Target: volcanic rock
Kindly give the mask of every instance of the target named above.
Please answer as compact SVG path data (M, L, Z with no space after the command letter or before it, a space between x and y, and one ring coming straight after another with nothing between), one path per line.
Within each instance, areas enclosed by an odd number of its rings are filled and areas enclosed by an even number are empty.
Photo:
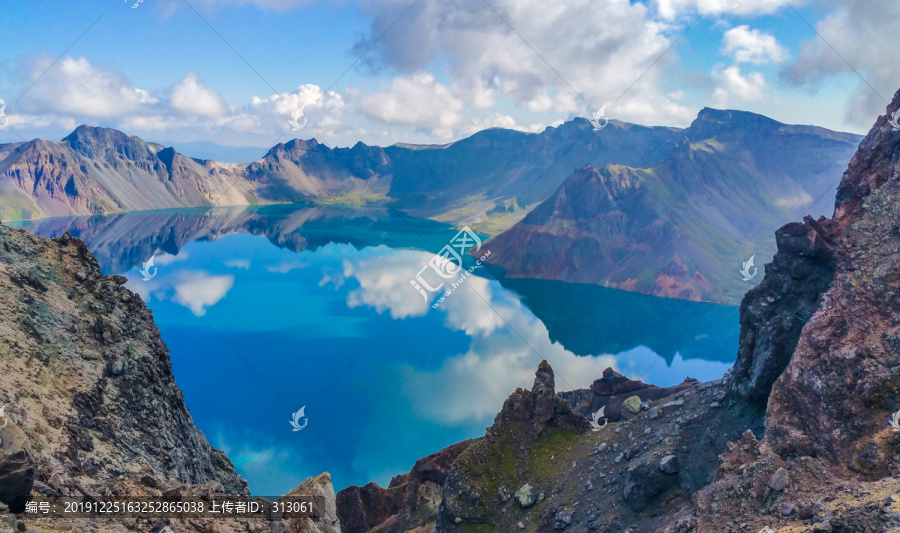
M604 415L608 420L613 422L621 420L625 412L624 403L632 397L637 397L633 401L638 403L632 405L633 413L640 411L643 402L651 402L689 389L700 382L689 377L682 383L673 387L662 388L652 385L646 384L639 380L632 380L615 371L611 368L606 368L603 373L602 377L594 381L588 390L580 389L559 393L560 397L567 400L573 406L575 411L588 418L601 408L605 407Z
M362 487L350 486L337 493L337 514L340 518L342 533L363 533L374 529L386 533L401 532L421 527L426 528L433 526L441 499L441 491L451 466L458 456L470 445L472 441L463 441L417 461L410 472L392 479L388 488L384 489L372 482Z
M814 456L842 465L870 479L900 474L900 433L891 430L888 421L900 408L900 240L897 222L900 218L900 176L897 172L897 162L900 157L900 132L894 131L888 118L900 107L899 90L886 111L860 145L839 186L834 221L817 225L825 228L833 253L834 275L830 285L820 298L821 304L803 328L790 362L775 384L769 401L766 421L767 438L776 452L786 457Z

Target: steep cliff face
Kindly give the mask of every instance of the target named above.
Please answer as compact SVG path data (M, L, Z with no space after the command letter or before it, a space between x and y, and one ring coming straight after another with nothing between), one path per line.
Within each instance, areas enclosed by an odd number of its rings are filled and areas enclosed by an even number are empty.
M107 518L102 516L49 518L20 514L26 502L37 497L65 497L77 502L96 502L146 498L152 501L206 500L224 494L249 497L247 485L224 454L210 446L192 420L174 378L169 355L150 312L138 296L123 287L126 278L101 275L96 260L82 241L66 235L48 240L0 224L0 458L0 530L9 524L20 532L30 528L49 533L91 530L159 532L168 524L177 531L341 533L331 478L327 473L305 481L285 496L312 503L313 510L307 517L272 515L231 520L216 518Z
M834 224L825 218L815 221L808 217L801 223L791 223L779 229L775 234L778 250L772 262L766 266L766 274L760 285L749 291L741 302L740 313L741 330L737 360L729 373L728 380L732 390L749 401L763 404L767 401L773 385L787 366L797 346L803 327L822 303L822 295L832 282L835 269Z
M899 91L887 109L888 116L881 117L861 144L839 186L834 220L829 231L833 245L834 279L821 297L821 305L805 326L789 364L773 388L767 415L767 439L781 455L822 457L873 479L900 473L900 431L893 431L888 423L893 413L900 410L900 222L900 176L897 171L897 162L900 157L900 133L891 127L887 118L900 107Z
M229 493L246 493L246 486L223 453L212 448L192 421L174 379L168 352L152 320L152 315L140 299L122 286L124 277L103 277L95 260L83 242L64 236L55 240L42 239L0 225L0 357L4 370L0 378L0 405L4 406L9 423L0 433L4 447L18 442L32 469L35 491L50 494L88 494L96 487L125 472L147 467L160 479L194 483L219 481ZM18 506L28 491L3 501Z

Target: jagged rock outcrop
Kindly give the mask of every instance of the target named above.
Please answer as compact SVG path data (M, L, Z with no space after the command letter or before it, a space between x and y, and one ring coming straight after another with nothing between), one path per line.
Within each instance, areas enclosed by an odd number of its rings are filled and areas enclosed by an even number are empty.
M822 304L804 327L789 363L772 390L766 420L767 440L776 452L786 457L812 456L822 458L872 479L900 473L900 431L893 431L888 423L893 413L900 410L900 222L900 180L897 163L900 158L900 132L894 130L888 119L900 106L899 90L886 111L860 145L839 186L834 220L830 222L830 239L833 243L834 279L821 297Z
M619 421L601 420L602 429L591 431L586 418L574 412L565 400L554 393L552 369L544 361L538 369L532 391L519 389L509 397L485 436L468 447L453 464L445 485L436 530L446 533L473 531L520 531L539 533L557 530L619 532L634 524L641 524L639 531L657 531L667 518L657 510L672 510L688 506L692 494L713 480L716 469L716 456L726 450L727 443L749 428L761 433L762 409L730 396L721 381L703 384L693 381L671 389L653 389L609 371L599 381L604 391L631 394L653 391L659 393L634 415Z
M216 480L230 493L246 492L246 486L222 452L211 447L192 421L174 379L168 352L152 320L152 315L140 299L122 286L124 277L102 277L97 262L82 241L65 236L55 240L43 239L0 225L0 360L5 371L0 375L0 403L11 423L1 430L2 450L22 441L11 432L20 431L25 441L23 449L33 468L38 491L71 495L90 494L95 487L125 472L148 466L160 479L194 483Z
M671 387L663 388L644 383L639 380L632 380L610 368L606 368L603 373L602 377L594 381L589 389L581 389L559 393L559 396L574 406L574 411L588 418L600 409L604 407L604 415L611 421L619 421L623 416L623 402L633 396L637 396L642 403L667 397L690 388L700 382L695 379L688 378L681 384Z
M803 223L791 223L776 231L777 252L772 262L766 266L766 274L760 285L748 291L741 303L740 312L741 332L737 359L727 378L731 390L750 401L765 404L775 381L786 368L797 345L803 327L821 304L823 294L832 281L835 269L834 254L834 225L830 220L806 218Z
M454 460L474 441L463 441L417 461L410 473L394 477L386 490L372 482L362 487L350 486L337 493L337 507L343 533L363 533L374 530L384 533L397 533L433 531L441 499L441 491Z
M585 418L575 413L567 402L556 395L555 388L555 377L552 369L546 361L542 361L538 368L532 390L518 389L505 401L501 410L495 418L494 423L488 430L488 434L502 432L514 426L523 439L537 438L549 430L570 430L580 433L587 429L587 423Z
M27 449L27 440L24 433L18 427L8 416L1 416L0 421L0 473L0 503L4 504L14 511L20 511L26 503L34 485L35 477L34 461ZM2 408L0 413L4 412L6 408Z
M338 514L333 486L329 473L323 473L316 477L307 479L295 489L284 495L284 499L294 499L312 504L312 511L309 517L288 517L283 519L286 525L285 533L342 533L343 529Z

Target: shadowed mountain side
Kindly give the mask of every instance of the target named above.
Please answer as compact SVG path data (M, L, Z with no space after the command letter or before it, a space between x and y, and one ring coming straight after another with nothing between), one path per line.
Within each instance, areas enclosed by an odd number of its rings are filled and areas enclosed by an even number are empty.
M702 353L707 361L710 354L719 354L717 361L733 362L739 331L737 307L700 302L687 302L626 293L606 287L544 280L534 280L497 277L501 285L521 295L523 302L547 328L551 341L560 343L568 350L582 356L621 352L643 344L671 364L676 352L686 359L695 358ZM645 316L645 322L637 323L628 317ZM700 331L717 332L715 336L699 335ZM654 328L648 328L645 324L655 324Z

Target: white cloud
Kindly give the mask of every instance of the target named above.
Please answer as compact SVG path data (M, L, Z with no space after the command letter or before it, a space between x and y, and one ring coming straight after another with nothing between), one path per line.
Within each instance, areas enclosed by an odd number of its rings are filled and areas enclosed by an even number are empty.
M177 280L174 285L175 293L172 301L187 306L196 316L204 316L207 309L220 301L234 285L234 275L211 275L205 272L195 271L197 272L180 272Z
M224 262L225 266L229 268L248 270L251 268L251 260L247 259L232 259Z
M399 21L393 29L381 38L365 60L374 66L385 66L405 74L420 72L437 64L446 65L453 96L474 108L489 106L502 99L534 112L555 112L582 116L618 99L634 81L640 80L616 106L608 108L615 118L653 123L688 123L695 113L670 99L661 88L665 70L677 60L677 51L665 52L680 29L679 25L654 22L646 5L625 0L609 0L601 9L591 0L576 0L549 5L539 0L501 0L491 4L517 31L512 30L487 6L462 0L422 0ZM358 45L358 50L364 49L394 21L401 2L369 2L364 8L374 17L369 37ZM571 90L570 85L584 97L584 102Z
M429 127L446 132L462 121L458 113L464 104L453 95L450 89L437 81L434 75L421 71L408 76L399 76L394 78L388 91L366 95L361 98L360 107L368 115L386 123L403 124Z
M704 15L733 15L740 16L769 14L774 13L787 7L783 0L655 0L660 16L666 19L674 19L680 16L697 14ZM796 6L804 4L804 0L797 0L792 3Z
M426 315L431 301L425 301L409 282L424 265L433 257L430 253L409 251L399 251L386 256L369 259L343 261L343 279L355 277L361 287L348 292L347 301L348 307L370 306L380 313L388 311L394 319Z
M758 101L763 99L767 91L767 85L762 74L758 72L751 72L744 76L737 64L721 70L714 70L713 75L716 85L712 95L713 105L723 108L738 102Z
M64 57L51 68L54 59L46 57L36 59L32 69L32 80L37 82L28 92L23 105L28 109L43 113L55 113L73 115L81 117L104 118L115 117L136 112L148 104L152 104L158 101L146 91L133 87L129 80L121 73L96 68L85 58Z
M287 260L275 265L265 267L268 272L285 274L294 270L308 268L309 263L297 260Z
M844 112L846 120L855 125L868 129L878 115L882 113L900 84L900 63L893 59L896 55L896 45L891 37L900 25L900 3L893 0L871 0L847 3L834 0L822 0L821 3L830 8L831 12L816 24L816 30L821 37L813 37L801 45L797 60L782 70L782 78L795 85L816 89L826 86L823 82L832 77L842 80L849 80L857 86Z
M194 72L189 72L185 77L174 85L170 94L170 104L173 109L189 115L202 115L212 117L218 117L224 115L227 111L227 107L221 96L214 90L200 83L198 75Z
M773 36L756 29L751 30L748 25L741 25L725 32L723 38L723 46L722 53L732 56L738 63L766 64L770 62L779 63L785 61L788 55L786 51Z
M177 255L173 255L168 253L164 253L160 255L153 255L155 265L160 266L169 265L176 262L185 260L189 258L189 252L186 250L181 250Z

